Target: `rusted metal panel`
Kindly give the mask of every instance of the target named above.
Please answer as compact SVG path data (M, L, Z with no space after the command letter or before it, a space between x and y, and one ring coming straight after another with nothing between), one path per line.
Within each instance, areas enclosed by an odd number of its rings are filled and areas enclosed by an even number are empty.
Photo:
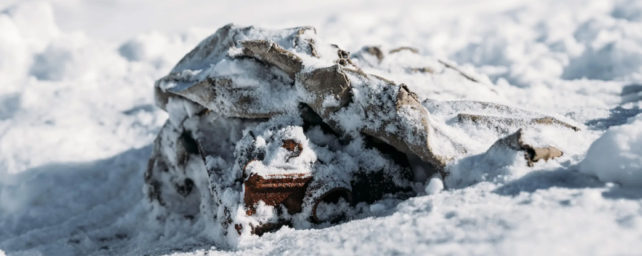
M244 193L244 202L248 210L248 215L253 215L255 206L259 201L263 201L266 205L275 206L284 205L290 214L301 212L301 207L307 186L313 177L302 174L289 174L274 176L266 178L256 174L251 174L244 183L245 192Z

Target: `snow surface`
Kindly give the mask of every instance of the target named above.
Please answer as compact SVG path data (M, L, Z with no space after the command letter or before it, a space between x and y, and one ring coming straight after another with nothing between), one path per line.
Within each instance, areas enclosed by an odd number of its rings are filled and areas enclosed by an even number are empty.
M640 107L642 88L642 4L638 1L495 1L486 3L463 0L443 2L408 1L401 4L390 1L324 1L320 3L218 2L203 1L177 5L172 1L92 1L69 0L51 1L0 1L0 216L0 255L116 255L169 254L184 255L349 254L425 254L524 255L547 254L584 255L637 255L636 246L642 239L641 128ZM442 81L430 81L439 85L421 93L439 96L436 100L474 99L505 103L583 124L580 138L555 133L545 138L570 148L574 153L558 161L538 162L532 169L501 156L478 155L457 164L464 182L453 183L431 179L423 195L403 201L382 200L366 208L356 220L319 229L297 230L287 228L242 242L236 250L217 248L207 235L207 223L170 219L165 226L158 226L142 194L143 177L152 142L168 115L153 106L152 82L168 73L180 58L215 29L230 22L277 28L304 25L315 25L320 37L354 53L363 45L380 45L387 50L400 46L414 46L423 54L461 65L461 70L491 85L492 93ZM428 77L399 75L393 79L411 85L421 85ZM418 60L401 53L397 56L412 65ZM469 145L480 154L491 145ZM453 104L454 108L475 108ZM434 109L449 114L450 109Z
M605 133L592 144L585 158L579 167L581 171L590 174L597 176L600 180L619 183L625 186L642 187L642 114L632 118L628 124L609 128Z

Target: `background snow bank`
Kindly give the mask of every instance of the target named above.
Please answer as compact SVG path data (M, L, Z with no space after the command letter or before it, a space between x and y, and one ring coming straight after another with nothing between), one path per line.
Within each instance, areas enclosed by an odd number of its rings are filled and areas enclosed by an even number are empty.
M40 51L45 48L50 39L60 33L53 19L53 12L50 6L45 3L29 2L24 4L10 7L4 10L0 15L0 53L0 75L3 79L3 85L0 89L0 94L16 93L19 88L16 82L27 75L29 66L32 62L31 52Z
M580 165L580 170L585 173L595 175L605 182L615 182L624 185L642 187L642 115L637 115L627 124L609 128L608 131L593 143L587 153L585 158Z
M0 210L0 249L8 254L81 255L134 255L182 253L189 255L342 254L563 254L567 255L630 254L642 235L642 191L635 186L628 188L606 185L592 177L605 169L586 175L576 170L590 144L611 126L626 124L606 133L603 143L632 154L640 143L620 142L618 138L631 138L640 127L639 107L621 104L640 101L639 86L642 76L640 57L642 41L642 6L639 1L495 1L491 3L463 0L442 2L424 1L395 2L387 1L327 1L301 4L293 0L277 4L255 1L204 1L176 6L172 0L112 1L86 1L78 0L38 1L0 0ZM142 194L142 177L149 153L149 146L167 116L153 106L152 81L166 74L177 61L209 33L229 22L278 28L299 25L315 25L320 36L353 52L366 44L394 47L407 45L417 47L421 53L459 62L466 71L490 78L498 95L507 102L524 108L559 115L587 125L578 153L561 162L537 163L534 169L504 167L497 176L473 176L475 185L400 202L378 202L363 219L319 230L285 229L248 242L237 251L218 251L206 236L204 224L175 220L164 226L150 225ZM442 184L436 180L426 192L438 191ZM579 168L596 170L585 160ZM421 86L423 79L403 81ZM609 161L609 168L619 167L620 162ZM475 97L474 92L459 90L468 97ZM482 174L473 164L471 172ZM638 115L629 125L626 119ZM600 154L601 159L614 159Z

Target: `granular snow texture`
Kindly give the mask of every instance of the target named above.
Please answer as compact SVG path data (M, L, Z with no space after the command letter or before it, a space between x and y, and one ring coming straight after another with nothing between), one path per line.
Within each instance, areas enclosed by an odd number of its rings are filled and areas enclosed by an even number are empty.
M495 1L488 3L466 0L436 2L414 1L324 1L317 3L245 1L216 3L202 0L178 5L172 1L28 1L10 0L0 2L0 233L0 255L281 255L431 254L440 255L637 255L636 246L642 239L642 150L640 109L642 105L642 4L638 1ZM415 46L421 54L452 62L479 80L492 85L493 93L487 94L438 80L439 86L419 93L436 95L447 87L445 99L487 99L563 118L583 125L580 139L554 133L533 140L575 145L564 160L538 162L532 169L506 155L481 154L491 145L466 145L480 153L455 163L451 180L429 179L423 195L403 201L381 200L367 207L359 218L342 224L316 229L298 230L287 228L245 241L236 248L216 248L205 222L176 219L159 226L143 196L143 175L151 150L151 143L168 116L154 105L152 91L154 81L168 73L175 63L200 41L217 28L230 22L274 28L308 25L315 26L321 38L354 53L363 45L379 45L387 49L402 46ZM407 84L422 85L429 77L399 75L391 78ZM461 139L480 131L463 130ZM455 105L446 111L472 107Z

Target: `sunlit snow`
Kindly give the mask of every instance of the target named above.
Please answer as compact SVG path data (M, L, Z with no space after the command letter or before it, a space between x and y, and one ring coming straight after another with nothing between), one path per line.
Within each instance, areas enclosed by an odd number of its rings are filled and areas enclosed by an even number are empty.
M0 2L0 255L464 255L634 255L642 237L642 33L642 1L551 1L382 1L204 1L92 1L74 0L40 1L5 0ZM442 181L436 177L421 185L423 194L404 201L385 199L363 208L356 219L337 225L313 229L288 228L245 240L235 248L217 248L205 221L170 220L159 226L143 194L143 176L152 148L152 142L168 115L154 105L153 82L167 74L181 57L218 28L229 23L275 28L312 25L323 39L354 53L364 44L384 47L415 46L421 54L452 62L482 82L492 84L492 90L477 90L448 83L448 78L434 82L438 88L414 87L421 94L441 95L445 99L490 100L557 117L581 125L581 137L541 130L533 141L565 146L574 154L528 167L499 152L483 154L490 145L474 143L465 136L485 136L483 129L450 134L477 154L451 165L452 176ZM396 75L394 63L404 62L412 64L426 60L399 53L388 69L395 80L411 85L421 85L427 77ZM425 103L428 110L440 113L436 118L477 106L457 104L436 106ZM217 72L239 72L236 66L210 67ZM436 63L420 63L429 67Z

